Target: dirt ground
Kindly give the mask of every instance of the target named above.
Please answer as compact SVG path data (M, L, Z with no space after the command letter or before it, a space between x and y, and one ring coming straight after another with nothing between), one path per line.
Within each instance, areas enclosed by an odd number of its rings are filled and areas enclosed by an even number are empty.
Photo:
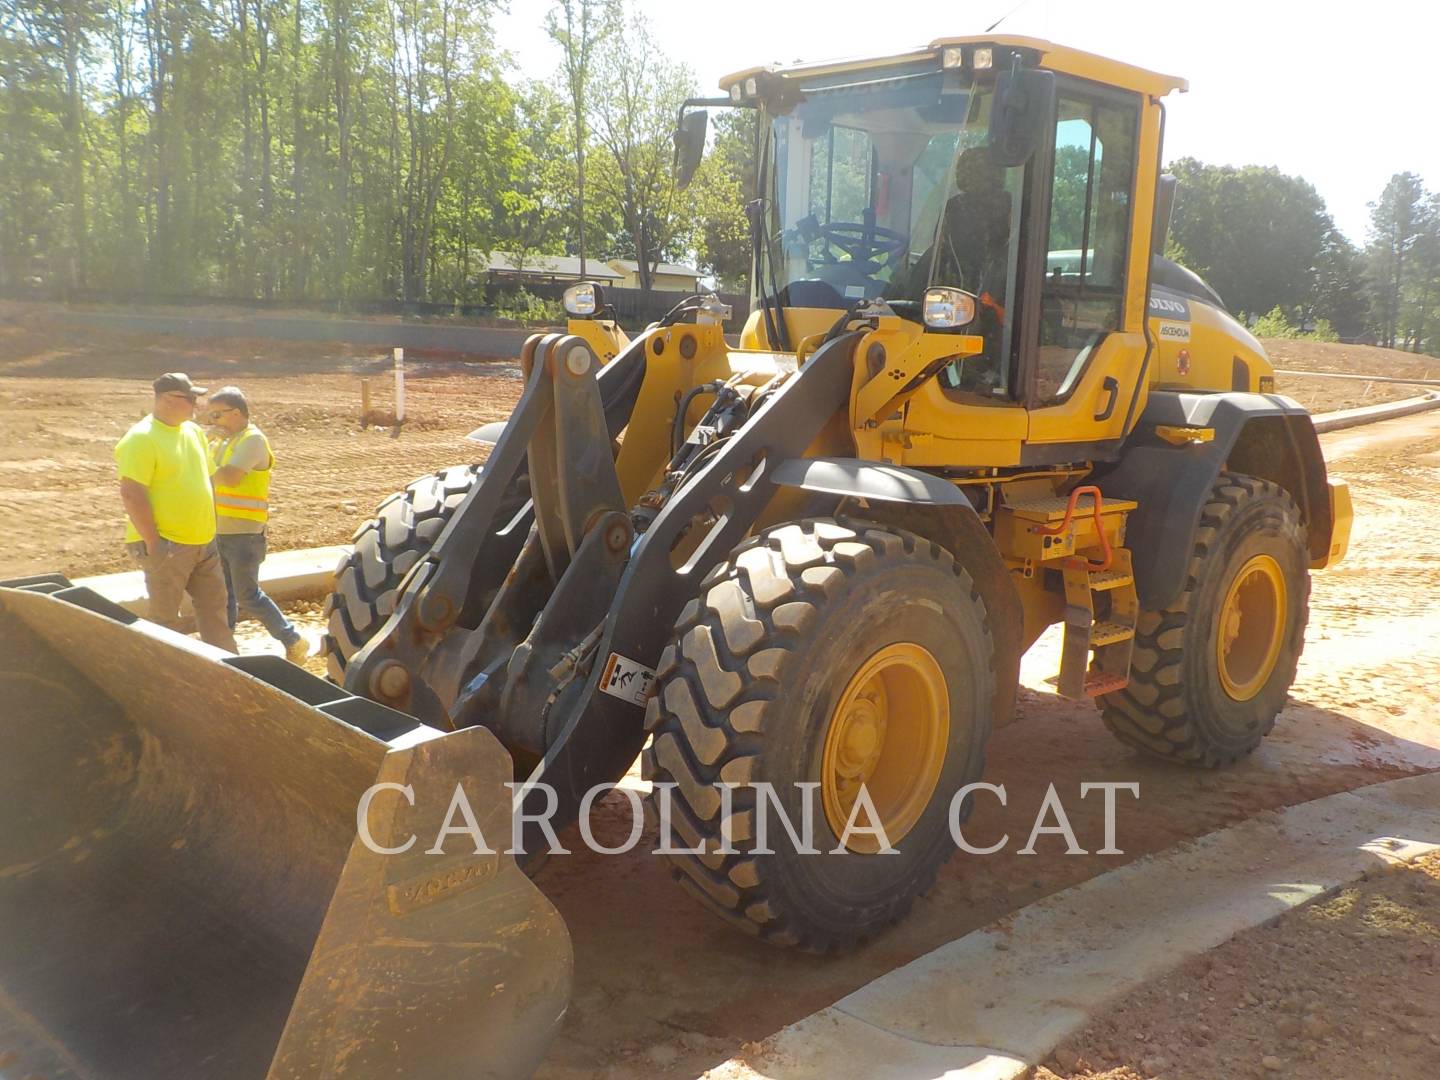
M966 834L979 845L1009 833L1008 853L986 858L956 854L906 922L853 955L827 958L782 952L743 937L699 908L672 882L648 831L630 855L607 857L584 851L551 858L537 880L565 917L575 943L576 986L563 1031L538 1075L549 1080L692 1077L898 965L1037 899L1128 861L1274 808L1440 766L1440 610L1431 599L1440 588L1440 554L1424 540L1437 522L1430 494L1440 481L1440 414L1433 413L1324 438L1333 471L1353 484L1358 521L1349 560L1315 579L1310 630L1297 684L1271 738L1250 758L1222 774L1185 771L1140 759L1106 734L1092 706L1060 700L1043 681L1058 669L1058 639L1046 636L1026 658L1017 718L991 741L985 779L1007 785L1008 804L981 801ZM273 343L93 340L38 325L34 311L0 313L0 511L46 528L14 529L0 558L0 576L58 569L77 574L122 568L119 506L109 454L115 439L147 405L149 379L163 370L181 369L212 385L233 379L249 391L278 454L274 548L345 542L377 501L419 473L469 458L461 436L473 426L504 415L520 389L513 364L423 363L408 382L412 421L399 437L358 427L358 378L379 367L380 357ZM1054 782L1082 844L1093 852L1103 837L1102 806L1078 797L1080 781L1139 781L1140 802L1119 807L1119 856L1065 856L1058 837L1041 837L1034 856L1017 855L1050 784ZM599 840L618 845L629 832L628 803L616 794L600 804L592 825ZM1355 404L1364 384L1336 383L1350 398L1326 407ZM310 605L295 614L308 629L319 629L318 613ZM243 649L272 648L247 627ZM377 399L386 405L388 379L377 376Z
M1440 976L1440 853L1434 853L1314 900L1195 959L1123 999L1056 1050L1048 1063L1031 1072L1034 1080L1084 1077L1093 1080L1231 1080L1242 1077L1386 1078L1390 1080L1428 1080L1435 1075L1435 1059L1440 1050L1440 998L1434 991Z
M1375 375L1395 378L1440 379L1440 358L1376 347L1267 338L1263 343L1274 367L1283 370L1324 372L1354 375ZM1286 375L1276 375L1277 391L1295 399L1316 413L1418 396L1425 388L1409 385Z
M130 569L119 541L124 526L110 451L128 426L150 408L149 381L165 370L184 370L203 386L239 383L252 400L255 417L272 440L278 462L272 492L271 549L278 550L346 543L380 500L421 474L476 458L477 448L462 439L473 427L506 416L520 394L516 362L411 357L407 377L407 421L397 438L391 426L360 427L360 380L370 377L374 404L383 411L393 409L393 383L388 355L339 345L236 340L219 341L92 331L65 322L63 307L0 301L0 513L33 526L14 531L0 553L0 578L55 570L74 576ZM1396 351L1289 341L1269 342L1278 366L1419 377L1440 371L1440 361ZM1278 387L1316 412L1414 395L1414 388L1333 380L1280 378Z
M0 514L30 526L13 532L0 554L0 578L58 570L73 576L131 569L121 545L123 518L111 453L116 440L151 407L150 381L161 372L179 369L210 389L234 382L248 394L254 417L269 436L278 462L272 487L271 549L284 550L345 543L384 497L426 472L475 459L478 448L462 437L478 425L507 416L520 394L519 368L514 361L475 362L410 357L406 378L407 420L398 436L387 426L360 427L360 379L371 376L373 405L393 411L394 385L389 356L339 346L244 340L214 341L91 332L62 326L51 309L0 303Z

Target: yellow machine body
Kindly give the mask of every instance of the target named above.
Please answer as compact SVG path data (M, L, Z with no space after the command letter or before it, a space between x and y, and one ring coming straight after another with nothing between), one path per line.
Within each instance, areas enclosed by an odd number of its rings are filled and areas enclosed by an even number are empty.
M445 469L386 501L346 555L327 609L330 683L269 657L229 657L140 622L55 574L0 587L0 776L16 810L0 823L0 1068L55 1078L527 1076L563 1019L572 962L564 923L512 857L438 840L456 783L468 783L487 836L502 836L513 811L507 780L553 784L571 822L585 786L618 780L645 746L667 694L642 690L677 674L681 650L720 709L805 642L804 621L849 571L924 546L948 589L966 573L971 584L955 601L988 636L966 686L950 685L930 649L893 641L837 681L843 705L825 747L828 821L843 816L847 753L875 741L867 710L901 721L907 703L930 702L931 720L906 729L929 779L922 798L905 795L904 766L882 774L903 829L918 828L946 755L947 701L987 684L987 698L962 718L983 733L1012 714L1021 653L1056 622L1066 627L1057 688L1069 697L1113 695L1127 687L1144 611L1165 610L1187 578L1206 500L1236 490L1291 497L1299 513L1281 556L1308 545L1299 573L1343 558L1353 513L1345 484L1328 479L1309 415L1280 395L1263 348L1203 285L1156 261L1164 97L1185 81L1030 38L950 37L890 58L740 72L721 83L732 101L784 119L808 86L889 88L894 78L972 78L983 110L1022 66L1095 101L1130 109L1128 184L1085 199L1085 220L1122 221L1104 324L1084 344L1045 335L1053 323L1089 334L1086 276L1098 263L1089 234L1049 251L1050 217L1025 218L1028 292L1007 299L946 285L986 312L966 324L934 326L916 296L869 296L854 275L914 186L915 164L881 180L868 154L836 183L867 192L864 220L827 219L830 238L861 253L829 262L838 307L755 282L756 309L732 342L711 307L664 319L631 338L610 318L572 319L567 334L535 335L523 348L524 390L511 420L473 433L492 448L483 465ZM1294 619L1253 648L1238 628L1297 592L1262 554L1224 602L1228 631L1207 646L1246 695L1266 682ZM700 746L676 757L745 778L767 735L752 725L774 686L700 722L695 703L649 746L673 746L688 724ZM782 945L803 940L771 918L770 899L739 902L763 867L750 860L705 887L727 917ZM1005 194L1010 221L1052 202L1047 169L1060 154L1057 112L1038 158ZM956 129L941 196L987 118L968 112L885 137ZM738 589L794 556L795 572L747 607ZM720 675L719 639L728 658L769 632L774 644ZM708 603L735 633L684 624ZM940 264L944 203L936 212L931 271ZM362 820L391 855L360 844ZM641 689L626 693L608 681L622 669ZM715 764L733 727L733 763ZM366 790L389 785L358 819ZM806 603L773 604L804 586ZM820 191L817 173L790 193Z

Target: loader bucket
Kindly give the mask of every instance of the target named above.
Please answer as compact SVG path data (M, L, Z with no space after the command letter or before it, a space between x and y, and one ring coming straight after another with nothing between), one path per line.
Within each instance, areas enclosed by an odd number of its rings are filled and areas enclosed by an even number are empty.
M503 852L510 845L511 759L483 728L444 734L340 689L274 657L233 657L127 615L95 594L54 577L31 591L0 587L0 1078L159 1080L521 1077L535 1069L564 1015L572 969L568 934L560 915ZM476 855L474 835L448 835L441 854L430 854L459 782L492 854ZM360 840L356 813L364 792L379 783L395 784L374 796L365 819L376 845L397 848L417 837L402 854L378 854Z

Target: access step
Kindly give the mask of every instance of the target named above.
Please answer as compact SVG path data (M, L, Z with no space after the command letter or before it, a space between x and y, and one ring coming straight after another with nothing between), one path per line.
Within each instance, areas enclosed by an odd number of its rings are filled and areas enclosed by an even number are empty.
M1115 546L1102 554L1105 562L1099 565L1085 554L1063 560L1060 565L1066 594L1065 630L1057 688L1060 695L1077 701L1115 692L1128 685L1139 609L1129 549Z
M1113 570L1091 572L1089 578L1089 586L1094 591L1105 591L1125 587L1133 584L1133 576L1127 571L1112 569Z
M1094 648L1099 648L1134 638L1134 627L1113 622L1098 622L1093 625L1090 632L1090 645Z

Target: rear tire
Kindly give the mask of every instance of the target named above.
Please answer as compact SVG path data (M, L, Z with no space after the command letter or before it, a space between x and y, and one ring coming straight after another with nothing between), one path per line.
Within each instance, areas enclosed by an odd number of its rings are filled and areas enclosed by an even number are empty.
M1308 617L1308 541L1292 496L1274 483L1246 475L1222 472L1202 512L1182 593L1168 609L1140 612L1129 687L1101 698L1103 722L1119 740L1152 755L1197 767L1215 767L1231 763L1253 751L1273 727L1295 677Z
M852 948L905 915L955 847L949 831L950 802L960 787L981 777L994 700L993 646L984 607L969 576L945 549L912 534L862 523L816 519L771 528L745 544L706 578L699 597L686 606L661 657L646 721L654 736L642 759L646 776L656 784L670 784L670 843L676 848L706 848L701 854L668 854L674 876L698 901L731 923L771 943L824 952ZM856 775L865 782L880 818L897 826L889 841L899 854L865 853L865 835L852 834L850 849L835 854L844 825L826 799L853 794ZM785 815L799 831L809 799L815 854L797 852L773 803L767 806L767 851L756 851L756 788L737 788L728 815L715 783L749 784L772 784ZM858 715L862 728L869 772L855 772L849 736ZM732 853L720 853L728 831ZM657 817L658 787L649 808ZM863 711L874 705L878 722Z
M392 613L405 575L430 550L454 512L478 480L482 465L454 466L416 480L378 504L375 517L359 528L354 536L352 551L337 565L334 590L326 602L327 630L321 642L330 678L341 684L349 658L365 645Z

